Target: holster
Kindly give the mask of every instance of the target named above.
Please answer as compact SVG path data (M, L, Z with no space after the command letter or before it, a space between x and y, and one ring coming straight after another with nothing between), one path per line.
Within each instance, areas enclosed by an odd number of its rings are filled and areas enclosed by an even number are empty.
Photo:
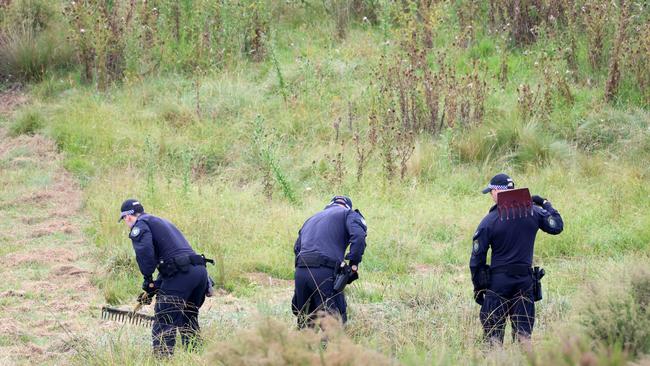
M533 300L536 302L542 300L543 297L542 292L542 287L541 280L545 273L544 269L539 267L534 267L533 270Z
M344 261L337 269L335 273L335 277L334 281L333 288L335 294L341 292L349 282L350 278L352 275L352 270L350 266L349 267Z

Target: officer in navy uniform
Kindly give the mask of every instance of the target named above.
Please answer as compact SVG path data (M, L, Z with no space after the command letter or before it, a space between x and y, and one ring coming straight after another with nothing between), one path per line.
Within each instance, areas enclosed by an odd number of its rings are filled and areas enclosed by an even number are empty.
M345 260L349 261L353 278L358 278L357 270L365 249L367 228L365 221L359 210L352 210L352 200L345 196L335 196L325 208L308 219L301 228L294 246L295 262L295 291L292 303L293 311L298 318L298 325L301 329L306 326L313 327L315 319L325 312L339 317L343 322L347 322L346 302L343 292L334 293L333 284L336 270ZM344 255L349 245L349 253Z
M513 340L528 340L532 334L535 318L535 308L533 292L534 280L532 266L535 239L538 229L553 235L559 234L563 229L563 221L558 211L554 209L549 201L539 196L532 196L533 204L532 214L501 221L496 204L491 208L478 227L473 237L473 246L470 264L475 300L481 305L480 318L487 340L494 344L502 344L504 336L506 319L510 318L513 329ZM492 178L488 186L482 192L491 194L495 203L498 192L515 188L513 180L505 174L498 174ZM491 264L486 266L486 258L489 247L491 250Z
M150 304L153 296L157 296L152 334L154 353L158 356L169 356L173 354L176 338L176 330L180 332L183 345L187 347L200 341L198 334L199 330L198 317L199 309L204 302L208 285L208 276L205 257L196 254L180 231L171 223L164 219L145 213L142 205L137 200L129 199L122 204L119 222L123 219L130 229L129 236L132 242L139 268L144 278L142 289L146 292L138 298L142 304ZM153 273L158 268L158 277L154 282Z

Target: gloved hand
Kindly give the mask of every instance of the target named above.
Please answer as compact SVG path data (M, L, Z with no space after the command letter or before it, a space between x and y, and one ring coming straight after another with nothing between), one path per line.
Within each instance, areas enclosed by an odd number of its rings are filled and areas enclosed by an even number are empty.
M149 297L153 297L153 296L156 292L158 290L158 286L156 286L156 282L149 276L150 277L145 277L142 286L142 290L146 292L149 296Z
M474 290L474 298L477 304L481 305L482 306L484 302L485 296L485 290Z
M153 295L152 293L151 297L146 291L144 292L143 292L139 295L137 300L139 304L145 305L149 305L152 303Z
M544 202L548 201L544 198L538 195L533 195L531 198L534 203L540 206L543 206Z

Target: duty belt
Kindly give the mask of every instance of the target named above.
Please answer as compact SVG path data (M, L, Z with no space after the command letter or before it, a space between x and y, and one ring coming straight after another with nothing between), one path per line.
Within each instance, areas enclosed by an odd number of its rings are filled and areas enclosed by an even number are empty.
M503 266L495 267L490 269L491 274L506 274L515 276L518 275L523 275L532 274L532 267L525 265L505 265Z
M203 255L188 255L186 256L181 256L177 257L167 260L160 260L160 261L157 267L160 274L164 277L170 277L174 275L178 272L187 272L190 265L195 266L199 265L206 266L206 262L207 263L215 264L213 259L208 259Z
M325 267L333 269L337 268L340 262L320 254L301 254L296 257L296 267L308 267L312 268L321 267Z

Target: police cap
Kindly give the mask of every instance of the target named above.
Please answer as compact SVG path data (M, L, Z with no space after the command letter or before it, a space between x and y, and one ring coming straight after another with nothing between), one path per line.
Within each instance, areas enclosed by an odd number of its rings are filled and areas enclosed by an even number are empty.
M118 222L120 222L125 216L129 215L133 215L137 213L144 213L144 209L142 205L138 200L134 199L127 199L122 203L120 216Z
M514 181L506 174L501 173L494 176L490 181L487 187L481 191L483 194L487 193L494 189L501 190L514 189L515 187Z
M337 195L332 198L329 204L329 205L336 204L343 205L347 207L348 209L352 209L352 202L350 198L346 196L339 196Z

